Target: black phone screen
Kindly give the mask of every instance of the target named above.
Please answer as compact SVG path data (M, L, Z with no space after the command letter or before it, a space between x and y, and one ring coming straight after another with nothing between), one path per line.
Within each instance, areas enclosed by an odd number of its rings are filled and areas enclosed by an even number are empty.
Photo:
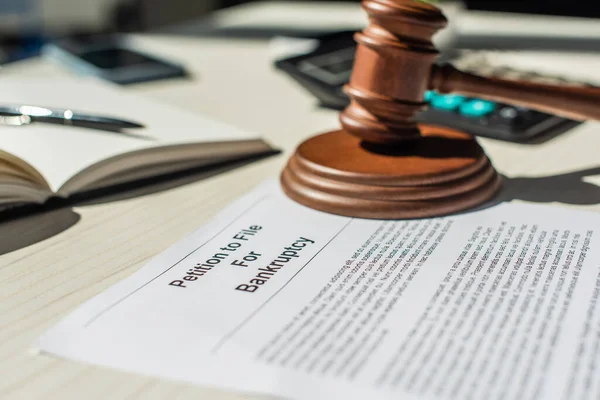
M94 65L98 68L108 70L136 66L154 64L162 64L157 60L147 56L126 49L115 48L107 49L95 50L84 52L78 56L89 63Z

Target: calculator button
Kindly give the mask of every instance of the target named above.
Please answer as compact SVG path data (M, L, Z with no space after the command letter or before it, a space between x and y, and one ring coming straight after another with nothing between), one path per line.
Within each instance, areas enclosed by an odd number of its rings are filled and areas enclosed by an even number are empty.
M516 119L519 115L519 113L517 109L512 107L505 107L501 109L499 113L502 118L508 120L512 120Z
M431 103L432 101L437 95L435 91L426 91L424 95L424 101L428 103Z
M460 113L465 116L469 117L473 117L477 118L486 116L493 112L497 108L496 103L484 100L475 99L465 102L460 105Z
M504 106L495 113L490 119L490 123L491 123L498 127L506 127L514 131L521 131L523 127L523 117L517 108L509 106Z
M437 109L449 111L453 111L459 108L459 106L467 99L463 96L459 95L437 95L432 99L431 104L432 106Z

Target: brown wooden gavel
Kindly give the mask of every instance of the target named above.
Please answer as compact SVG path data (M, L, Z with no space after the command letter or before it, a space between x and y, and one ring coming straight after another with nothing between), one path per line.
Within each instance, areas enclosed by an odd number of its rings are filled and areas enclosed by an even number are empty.
M419 134L412 117L424 106L424 94L426 90L435 90L442 93L457 93L522 106L579 120L588 119L600 119L600 89L592 87L570 87L488 78L462 72L450 65L439 66L434 64L437 52L431 41L433 35L448 22L439 9L431 5L413 0L365 0L363 6L370 16L370 26L356 36L358 46L354 73L346 90L352 100L351 105L341 114L341 121L345 130L369 142L393 143L413 138Z
M472 208L491 200L500 189L502 180L484 151L473 137L466 133L438 126L417 123L414 116L426 106L424 95L428 89L444 93L456 93L524 106L577 119L600 119L600 89L589 87L569 87L486 78L462 72L449 65L439 66L435 64L438 53L432 42L433 35L448 23L439 8L418 0L364 0L363 7L369 15L370 26L355 36L358 43L352 76L345 90L351 100L350 104L340 115L341 129L311 137L299 145L281 174L282 188L289 197L305 205L322 211L355 217L396 219L438 216Z

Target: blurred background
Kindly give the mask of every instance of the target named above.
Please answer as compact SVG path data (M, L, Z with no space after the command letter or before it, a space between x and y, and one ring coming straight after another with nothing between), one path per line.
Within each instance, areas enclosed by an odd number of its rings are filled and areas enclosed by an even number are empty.
M203 17L217 10L250 2L252 0L0 0L0 64L10 62L37 55L44 43L54 38L72 35L121 32L145 32ZM589 18L600 18L600 2L593 0L464 0L466 9L554 15L565 15ZM319 0L304 0L315 2Z

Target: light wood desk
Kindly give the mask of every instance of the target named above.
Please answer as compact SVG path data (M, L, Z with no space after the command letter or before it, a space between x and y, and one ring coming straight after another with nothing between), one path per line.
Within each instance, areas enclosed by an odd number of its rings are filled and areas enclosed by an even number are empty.
M183 62L194 76L192 80L165 81L136 86L129 89L227 122L258 133L283 150L283 154L213 176L185 178L169 189L120 200L99 202L0 224L0 249L2 254L0 260L0 399L194 399L203 398L226 399L247 398L239 394L175 383L43 356L33 356L27 351L33 340L83 302L139 269L146 261L201 225L226 204L249 190L265 178L277 176L289 154L301 140L315 133L337 127L337 113L317 108L314 99L290 79L273 69L267 41L200 37L157 36L140 38L140 43L157 53ZM588 123L543 145L525 146L487 140L481 140L498 170L507 177L502 197L600 211L600 179L592 177L599 174L600 123ZM547 60L559 60L552 65L571 73L600 78L600 56L551 54L542 56L528 55L514 56L512 61L548 69ZM32 76L59 77L69 73L55 65L38 59L1 69L0 76ZM360 10L349 12L362 19Z

